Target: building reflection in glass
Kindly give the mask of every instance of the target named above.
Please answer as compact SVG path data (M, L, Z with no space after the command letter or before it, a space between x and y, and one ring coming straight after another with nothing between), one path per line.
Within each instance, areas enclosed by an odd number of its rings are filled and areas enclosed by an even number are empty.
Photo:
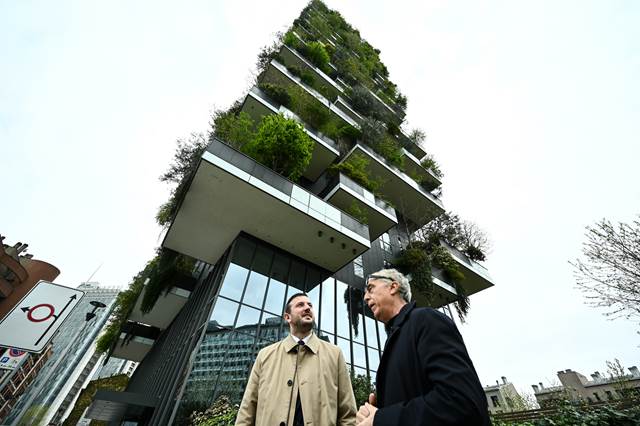
M195 347L191 369L187 378L181 403L186 411L196 408L207 408L220 394L225 394L236 404L241 400L251 367L259 350L264 347L281 339L288 334L288 326L282 317L285 301L292 294L304 291L309 295L316 314L316 333L324 339L338 345L342 350L349 368L357 374L369 374L373 380L379 364L380 354L379 341L385 342L384 327L373 319L373 315L363 301L363 292L331 277L314 267L266 245L240 236L235 245L230 263L222 281L200 343Z

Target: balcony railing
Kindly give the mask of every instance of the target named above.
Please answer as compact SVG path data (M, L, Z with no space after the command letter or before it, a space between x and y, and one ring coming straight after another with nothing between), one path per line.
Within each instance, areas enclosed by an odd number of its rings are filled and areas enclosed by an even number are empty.
M441 201L398 168L390 164L380 155L366 145L356 144L344 158L343 162L356 155L363 155L369 159L369 173L371 177L380 179L382 183L380 191L394 206L396 210L400 211L404 217L410 220L417 228L424 225L445 211Z
M473 260L456 248L441 240L441 245L447 249L452 256L462 267L462 273L465 275L465 279L461 283L465 289L468 295L470 295L486 289L494 285L487 269L479 263Z
M214 140L203 155L202 159L163 243L166 247L212 264L216 262L240 232L245 232L300 257L334 273L370 247L369 230L367 226L263 165L218 140Z

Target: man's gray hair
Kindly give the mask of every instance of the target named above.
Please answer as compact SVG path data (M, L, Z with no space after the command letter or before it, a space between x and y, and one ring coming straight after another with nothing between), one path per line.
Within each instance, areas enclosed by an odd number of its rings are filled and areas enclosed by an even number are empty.
M370 275L378 276L382 276L387 277L399 284L399 292L402 297L407 303L411 302L412 295L409 281L402 273L395 269L383 269L378 271Z

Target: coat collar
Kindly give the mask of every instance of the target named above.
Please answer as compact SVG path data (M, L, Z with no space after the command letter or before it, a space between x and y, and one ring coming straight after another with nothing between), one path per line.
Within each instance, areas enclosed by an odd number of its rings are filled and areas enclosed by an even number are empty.
M404 305L396 316L391 319L386 325L385 323L385 329L388 335L392 334L396 330L401 327L406 320L410 312L415 308L416 304L415 302L411 302Z
M314 354L317 354L319 348L320 342L319 338L313 332L306 345ZM288 335L282 340L282 342L285 352L289 352L297 345L292 338Z

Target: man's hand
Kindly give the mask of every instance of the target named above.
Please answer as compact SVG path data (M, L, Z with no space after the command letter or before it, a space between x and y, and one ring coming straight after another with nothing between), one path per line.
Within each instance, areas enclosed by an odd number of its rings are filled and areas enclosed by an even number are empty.
M369 403L365 403L365 405L361 406L356 416L357 426L373 426L373 422L377 408ZM372 401L372 396L370 396L369 400ZM374 395L373 400L375 403L375 397Z

